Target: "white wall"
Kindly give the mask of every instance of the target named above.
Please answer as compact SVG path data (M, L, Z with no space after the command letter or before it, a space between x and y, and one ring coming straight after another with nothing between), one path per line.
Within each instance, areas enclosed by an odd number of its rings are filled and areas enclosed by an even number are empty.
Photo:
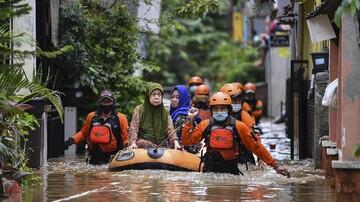
M25 33L25 38L27 39L31 39L32 42L26 42L26 44L23 40L21 43L15 43L14 45L14 49L26 51L34 51L36 48L35 44L36 38L36 9L35 0L23 0L20 4L27 3L30 5L32 9L29 13L30 14L20 16L13 19L13 23L12 25L14 33L15 34ZM25 63L23 67L24 70L28 79L31 81L33 78L32 79L33 72L36 68L36 57L30 56L26 58L25 59ZM20 60L16 60L16 58L15 57L15 62L21 62ZM30 40L25 40L28 41Z
M281 105L280 106L281 99L284 103L286 100L286 80L290 74L290 50L287 46L287 48L271 48L267 54L266 63L266 81L268 85L268 101L267 105L268 109L268 114L271 118L280 115L280 111Z

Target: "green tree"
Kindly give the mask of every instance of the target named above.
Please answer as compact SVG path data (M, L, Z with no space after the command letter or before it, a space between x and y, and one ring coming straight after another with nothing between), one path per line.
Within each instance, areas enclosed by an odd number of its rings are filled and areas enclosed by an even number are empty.
M213 13L208 13L205 18L201 18L196 15L186 15L183 13L177 15L178 10L182 11L183 2L178 0L162 1L162 11L160 21L161 30L159 35L150 35L148 44L149 60L162 67L160 74L156 73L151 73L145 74L147 79L162 80L165 84L170 85L177 83L184 83L191 75L199 73L209 66L208 61L209 53L215 49L220 42L228 40L227 28L226 17L227 19L226 3L221 5L221 9Z
M62 119L63 111L62 104L59 93L44 87L38 83L27 79L22 68L25 58L31 56L47 56L54 57L64 52L64 50L53 52L44 52L38 49L34 51L25 51L15 50L11 44L26 43L30 43L35 45L35 39L27 38L24 33L17 34L13 33L9 26L10 19L28 13L31 8L26 4L22 4L20 0L0 0L0 57L1 61L0 66L2 71L0 71L0 152L5 158L7 163L16 168L25 169L27 160L26 155L26 145L29 130L33 130L37 125L36 118L23 110L31 106L25 105L29 100L37 98L44 98L49 100L56 108Z
M120 111L130 115L133 109L140 101L140 95L144 92L146 83L139 78L132 76L136 69L145 68L149 70L154 69L149 65L144 63L140 60L136 50L138 38L138 31L135 18L129 15L126 6L121 3L108 10L99 8L96 3L88 2L85 5L80 3L75 5L67 5L62 7L61 12L60 27L63 27L60 34L60 45L71 45L76 49L72 53L64 55L61 59L61 66L66 67L68 71L63 74L67 76L63 78L64 83L70 84L75 87L89 87L95 95L104 89L109 89L115 92L118 98L118 103Z
M212 0L206 1L200 1L194 0L185 2L177 0L162 1L162 11L160 20L161 30L159 35L150 35L148 40L149 60L161 67L161 72L147 73L144 75L148 79L163 81L167 85L173 85L177 83L185 83L193 75L200 75L208 78L213 86L217 87L226 82L243 81L259 81L261 78L261 71L256 70L253 64L257 56L257 51L253 48L249 46L241 46L233 42L229 36L229 20L228 16L229 2Z

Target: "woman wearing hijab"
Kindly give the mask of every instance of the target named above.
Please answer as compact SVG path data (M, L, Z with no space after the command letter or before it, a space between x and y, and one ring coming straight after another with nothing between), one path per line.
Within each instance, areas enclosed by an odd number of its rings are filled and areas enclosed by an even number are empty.
M152 83L146 92L144 103L140 105L135 108L129 130L129 148L145 148L156 147L168 141L168 145L161 145L167 147L173 147L176 149L180 149L181 147L177 139L177 137L174 131L174 128L172 120L165 108L163 104L163 89L161 85L157 83Z
M179 128L177 131L177 137L180 141L181 143L181 126L185 123L187 114L191 108L190 101L191 100L190 95L185 85L178 85L173 88L171 95L171 97L170 114L174 124L175 128ZM191 146L185 147L186 150L192 153L197 153L199 148L198 144L193 146ZM194 121L200 122L200 118L198 118Z

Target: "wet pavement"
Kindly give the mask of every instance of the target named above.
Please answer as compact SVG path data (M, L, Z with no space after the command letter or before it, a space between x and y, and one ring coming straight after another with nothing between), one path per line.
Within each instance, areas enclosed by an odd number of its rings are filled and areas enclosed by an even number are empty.
M270 150L273 156L286 166L293 177L287 178L277 174L270 166L262 170L252 165L248 171L241 165L244 176L236 176L228 174L201 173L191 172L178 172L154 170L107 172L107 165L101 166L85 165L83 156L79 156L75 158L58 158L49 160L48 166L35 172L41 177L40 183L29 186L22 195L22 201L126 201L307 201L336 201L336 194L325 182L324 172L320 170L314 170L312 160L293 161L289 159L290 153L290 141L286 136L283 123L279 125L271 124L268 120L262 124L263 132L262 141L269 150L273 144L277 145Z

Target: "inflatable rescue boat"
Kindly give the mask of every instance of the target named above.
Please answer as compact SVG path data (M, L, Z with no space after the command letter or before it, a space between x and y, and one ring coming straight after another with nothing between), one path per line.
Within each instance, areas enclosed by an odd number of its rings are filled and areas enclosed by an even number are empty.
M200 158L195 155L185 151L163 148L155 148L143 149L137 148L139 149L127 149L119 151L114 157L110 163L109 168L110 171L135 170L152 169L156 169L176 171L200 171Z

